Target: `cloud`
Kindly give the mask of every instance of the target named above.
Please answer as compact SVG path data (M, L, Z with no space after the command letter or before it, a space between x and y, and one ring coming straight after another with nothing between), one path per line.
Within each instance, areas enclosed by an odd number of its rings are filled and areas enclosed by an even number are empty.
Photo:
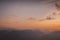
M57 10L60 10L60 5L56 4L55 5Z
M41 21L50 20L54 20L55 18L48 16L46 18L38 20Z
M55 19L55 18L48 16L47 15L46 20L51 20Z
M59 11L60 9L60 0L52 0L47 3L54 3L54 6L57 8L55 9Z
M54 11L52 14L53 15L57 15Z
M60 13L57 13L53 12L52 14L53 16L60 15Z
M60 13L58 14L59 16L60 14Z
M55 17L56 15L60 15L60 13L58 14L55 12L53 12L52 15L49 16L49 15L42 19L39 19L39 21L51 20L55 20L56 18Z
M30 17L26 20L37 20L35 18L31 17Z
M44 21L46 19L39 19L39 21Z

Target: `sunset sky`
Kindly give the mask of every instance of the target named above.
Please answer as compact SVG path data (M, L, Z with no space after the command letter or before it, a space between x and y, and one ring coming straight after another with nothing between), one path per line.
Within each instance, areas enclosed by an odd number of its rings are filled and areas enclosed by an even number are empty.
M0 27L6 27L20 29L41 29L54 30L60 30L60 15L58 15L59 11L57 11L55 5L54 7L54 3L47 3L50 1L36 1L38 2L34 1L30 1L32 2L28 1L30 2L24 1L20 2L4 2L0 3ZM53 18L55 19L53 19L48 20L45 18L49 17L49 16ZM55 11L56 15L51 14L54 13Z

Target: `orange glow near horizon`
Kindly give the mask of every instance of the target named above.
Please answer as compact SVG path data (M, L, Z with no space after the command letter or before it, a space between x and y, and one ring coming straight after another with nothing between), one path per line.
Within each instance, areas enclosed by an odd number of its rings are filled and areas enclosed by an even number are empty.
M25 29L23 28L28 29L41 29L54 30L60 30L60 22L56 20L47 20L45 21L41 21L43 22L37 21L31 21L19 22L10 22L12 21L7 22L3 22L1 21L0 25L3 26L11 28L20 29Z

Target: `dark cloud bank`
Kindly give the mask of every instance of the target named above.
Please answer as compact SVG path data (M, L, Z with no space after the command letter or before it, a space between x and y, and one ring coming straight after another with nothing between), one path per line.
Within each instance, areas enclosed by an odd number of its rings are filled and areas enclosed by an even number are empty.
M49 32L45 33L39 30L15 30L11 29L7 30L6 28L0 28L5 30L0 30L0 40L60 40L60 31Z

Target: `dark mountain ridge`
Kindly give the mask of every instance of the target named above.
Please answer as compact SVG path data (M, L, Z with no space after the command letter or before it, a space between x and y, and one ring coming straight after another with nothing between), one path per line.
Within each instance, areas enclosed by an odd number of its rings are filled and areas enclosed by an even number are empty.
M56 31L50 32L46 34L45 35L46 31L45 33L40 30L18 30L6 28L0 28L0 40L60 40L60 31Z

